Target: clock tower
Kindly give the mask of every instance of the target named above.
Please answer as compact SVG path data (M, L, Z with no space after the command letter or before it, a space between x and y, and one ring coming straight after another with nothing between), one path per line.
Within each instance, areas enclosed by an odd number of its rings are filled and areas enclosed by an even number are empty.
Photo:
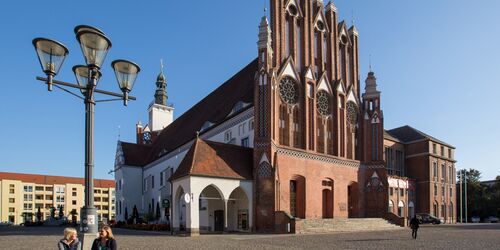
M149 122L148 126L151 132L159 131L168 126L173 120L173 112L174 108L167 103L168 99L166 88L167 84L166 78L163 72L163 61L161 64L161 69L156 81L155 101L151 103L148 110L149 116Z

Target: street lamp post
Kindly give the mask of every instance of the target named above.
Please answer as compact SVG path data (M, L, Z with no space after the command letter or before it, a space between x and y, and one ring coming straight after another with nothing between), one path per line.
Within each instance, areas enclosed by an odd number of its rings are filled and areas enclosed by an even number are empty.
M96 220L97 211L94 205L94 185L93 180L94 158L94 110L96 102L119 101L123 101L124 106L127 106L129 100L136 100L135 97L129 96L140 69L138 65L132 62L125 60L114 60L112 64L121 93L115 93L97 89L97 84L102 75L100 69L109 49L111 48L111 42L101 30L87 25L78 25L74 30L86 61L86 65L77 65L72 68L78 84L75 84L54 80L54 78L58 73L69 51L64 45L54 40L43 38L37 38L32 41L35 48L43 71L48 78L39 77L35 78L46 83L49 91L56 87L77 97L83 100L85 105L85 205L81 210L80 231L85 234L89 234L96 235L98 227ZM94 98L95 93L116 97L115 99L95 100ZM68 90L64 87L79 89L83 97ZM88 247L89 242L84 242L84 248Z

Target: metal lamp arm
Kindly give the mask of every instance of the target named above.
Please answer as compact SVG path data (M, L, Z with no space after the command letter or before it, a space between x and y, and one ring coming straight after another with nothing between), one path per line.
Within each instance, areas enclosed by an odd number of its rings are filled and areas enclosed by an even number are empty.
M82 100L84 100L86 99L77 94L58 85L57 84L53 84L54 87L55 85L55 87L60 89Z
M85 90L87 88L74 84L57 80L52 80L52 83L55 85L62 85L68 87ZM96 93L98 93L113 96L121 98L120 100L123 100L124 96L123 94L116 93L108 91L96 89L93 91ZM37 80L45 82L47 81L47 78L41 77L36 77ZM132 96L128 96L128 99L131 100L136 100L136 98Z

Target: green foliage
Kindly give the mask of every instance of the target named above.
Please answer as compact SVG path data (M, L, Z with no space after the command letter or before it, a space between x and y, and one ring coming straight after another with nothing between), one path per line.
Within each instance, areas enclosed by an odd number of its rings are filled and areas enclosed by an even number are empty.
M50 216L51 218L55 218L55 214L56 208L52 206L50 209Z
M479 216L482 218L486 218L491 215L498 216L500 215L500 176L496 176L496 182L494 185L490 186L480 182L481 172L474 169L470 169L464 173L467 178L467 218L471 218L473 216ZM459 187L457 187L457 215L459 216L460 207L459 198L460 194L459 191ZM465 189L462 194L462 201L465 202ZM462 211L465 212L465 209Z

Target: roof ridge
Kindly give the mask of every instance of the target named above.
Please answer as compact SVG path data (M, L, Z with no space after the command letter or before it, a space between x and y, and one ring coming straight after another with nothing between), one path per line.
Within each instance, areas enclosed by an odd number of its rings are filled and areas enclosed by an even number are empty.
M191 173L192 173L195 163L195 159L197 154L198 146L199 141L200 141L199 137L196 137L195 142L194 140L193 156L191 160L190 166L189 169L188 174Z

